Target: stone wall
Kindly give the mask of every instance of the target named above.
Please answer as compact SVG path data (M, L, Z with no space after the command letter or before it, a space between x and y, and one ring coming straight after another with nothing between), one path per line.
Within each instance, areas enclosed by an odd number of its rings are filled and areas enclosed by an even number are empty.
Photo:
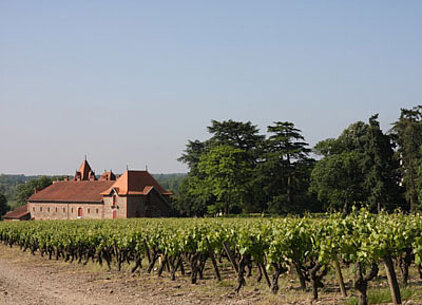
M127 207L128 211L127 217L165 217L169 216L169 206L164 202L162 197L154 191L153 191L146 196L128 196L128 203Z
M116 205L113 205L113 196L105 196L103 197L104 205L104 218L107 219L113 219L113 211L116 211L117 215L117 218L127 218L127 201L126 197L118 196L116 196Z
M56 219L60 220L71 219L113 219L113 212L116 211L117 218L148 217L165 217L169 216L169 207L158 193L153 191L146 196L114 196L104 196L103 199L104 204L76 203L29 203L29 210L32 219L39 220L49 220ZM82 217L78 217L78 210L82 208Z
M152 192L148 195L150 196L151 209L152 213L152 217L166 217L170 216L170 208L167 202L165 202L162 196L156 192Z
M102 219L104 212L104 204L78 203L29 203L29 211L31 214L31 218L37 220L48 220L57 219L61 220L68 219L76 219L80 218L87 219ZM82 211L82 217L78 217L78 211L80 208Z

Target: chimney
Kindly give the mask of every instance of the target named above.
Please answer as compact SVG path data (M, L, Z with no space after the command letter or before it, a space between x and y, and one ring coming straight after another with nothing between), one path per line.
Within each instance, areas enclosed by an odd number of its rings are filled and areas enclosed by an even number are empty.
M34 194L36 194L38 191L36 187L34 190Z

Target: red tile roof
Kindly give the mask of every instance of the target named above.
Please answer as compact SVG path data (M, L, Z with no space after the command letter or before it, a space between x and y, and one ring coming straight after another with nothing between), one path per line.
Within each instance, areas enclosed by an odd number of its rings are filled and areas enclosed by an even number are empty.
M76 178L79 178L81 180L90 180L91 176L92 176L95 181L95 174L92 170L87 160L84 160L81 165L74 178L74 180L79 180Z
M14 210L7 213L2 217L5 219L19 219L23 217L28 214L29 214L28 208L28 204L25 205L20 207Z
M155 179L150 175L148 171L126 171L123 175L119 177L115 183L108 189L101 194L105 195L109 195L114 187L119 195L144 195L148 194L150 190L149 188L154 188L160 193L164 195L171 195L172 193L167 191L163 189Z
M28 200L30 202L92 202L101 203L103 197L101 193L110 188L116 181L59 181L40 191L32 195Z

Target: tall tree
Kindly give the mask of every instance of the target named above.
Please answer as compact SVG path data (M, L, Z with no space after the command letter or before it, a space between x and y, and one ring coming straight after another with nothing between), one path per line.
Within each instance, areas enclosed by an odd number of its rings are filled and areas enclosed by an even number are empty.
M317 143L314 148L314 152L325 157L316 163L311 175L311 181L309 191L317 195L319 200L326 203L326 208L341 209L345 212L349 212L351 204L354 204L365 201L365 196L364 181L365 177L362 171L362 160L365 148L365 138L367 133L368 127L364 122L359 121L350 125L342 132L338 138L324 140Z
M317 194L319 199L328 201L331 207L337 208L342 205L344 211L348 211L351 204L370 204L374 210L384 208L392 209L400 203L400 190L398 184L397 169L398 165L394 158L393 145L389 136L385 135L380 128L377 114L369 118L369 124L359 121L346 128L337 139L328 139L317 143L314 149L316 153L325 156L316 165L311 176L311 186L310 191Z
M245 160L254 164L259 152L260 143L264 140L264 136L259 134L259 129L249 121L247 122L241 122L230 120L220 122L212 119L211 124L212 125L207 127L208 131L212 136L209 140L212 146L227 145L243 150L246 157Z
M397 153L401 163L401 170L402 182L405 188L405 197L409 204L409 210L414 211L421 206L418 196L419 191L418 186L419 175L418 171L419 163L421 159L422 139L422 105L419 105L411 109L401 109L401 114L399 120L394 123L393 126L392 131L394 139L398 147Z
M204 171L200 172L198 167L202 156L207 155L213 148L221 146L230 146L233 148L242 150L238 155L239 159L247 164L250 169L255 169L264 136L260 135L257 126L249 122L240 122L231 120L223 121L219 121L213 120L207 128L212 137L203 142L199 141L189 141L183 154L178 160L187 164L189 168L188 176L182 191L187 193L181 195L186 201L182 206L191 205L194 210L203 211L204 205L215 205L215 200L217 200L215 196L203 197L204 193L212 194L208 192L194 195L200 182L204 181L206 178ZM242 209L247 212L254 211L259 203L257 200L259 193L255 192L255 185L251 184L253 175L245 181L245 193L243 197Z
M362 170L365 175L364 186L366 190L368 203L373 207L377 207L378 213L383 208L393 209L400 201L399 197L400 193L397 174L398 166L393 158L394 152L390 137L384 134L380 128L378 120L378 113L369 119L369 123L366 134L364 137L364 150L362 162Z
M199 178L195 181L195 185L191 191L200 197L204 198L215 197L217 204L221 204L225 214L230 213L235 205L241 206L244 200L247 191L246 184L250 175L250 169L247 162L243 160L244 150L227 145L220 145L210 149L210 151L201 157L197 168L204 178Z
M304 162L309 159L309 149L299 129L295 128L294 124L290 122L274 122L274 125L268 127L268 131L270 135L265 144L265 152L262 157L263 161L259 164L257 175L257 180L263 185L269 204L269 210L273 212L285 212L293 209L299 203L294 201L300 196L296 196L305 190L298 187L301 183L300 177L303 177L304 169L304 165L311 163Z
M196 173L197 175L197 168L201 155L203 155L207 150L207 144L206 142L202 142L198 140L193 141L189 140L185 150L184 151L181 157L178 158L178 161L185 163L189 168L191 174L195 175Z

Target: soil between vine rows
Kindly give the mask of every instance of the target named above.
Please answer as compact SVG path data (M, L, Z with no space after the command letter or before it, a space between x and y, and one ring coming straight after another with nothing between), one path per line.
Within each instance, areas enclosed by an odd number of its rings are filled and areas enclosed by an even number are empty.
M194 304L215 305L219 304L236 305L244 305L295 304L299 305L310 304L310 294L301 292L295 289L296 282L292 279L287 279L288 284L285 292L281 291L277 296L271 295L263 284L256 283L255 278L247 279L248 285L238 294L234 293L235 281L235 274L228 268L223 271L225 280L219 284L214 280L211 270L205 274L205 280L200 280L198 285L190 285L188 277L178 276L175 282L164 276L159 278L155 275L149 275L144 270L133 275L127 270L119 271L110 271L95 264L90 263L86 266L60 261L50 260L38 254L34 256L29 253L24 253L18 248L10 248L0 244L0 305L94 305L130 304L145 305L183 304L190 305ZM311 304L346 304L334 287L329 293L321 295L321 299Z

